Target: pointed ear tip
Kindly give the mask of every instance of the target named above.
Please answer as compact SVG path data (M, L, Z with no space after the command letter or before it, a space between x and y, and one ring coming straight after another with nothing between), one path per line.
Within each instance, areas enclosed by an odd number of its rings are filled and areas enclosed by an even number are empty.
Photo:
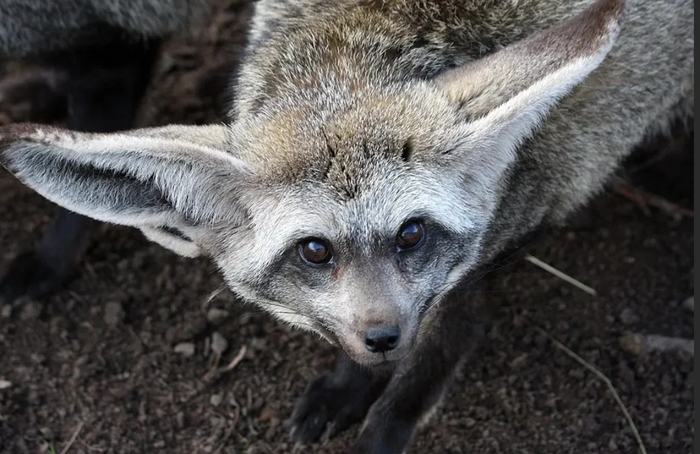
M562 25L559 31L568 30L575 30L574 34L581 38L572 42L578 49L577 53L591 54L599 56L601 51L606 54L616 42L620 32L624 18L626 0L597 0L585 10Z
M622 19L625 10L626 0L599 0L591 6L590 10L593 16L597 18L599 17L609 24L615 25L619 25Z
M626 4L626 0L609 0L611 1L616 15L620 15L625 10Z

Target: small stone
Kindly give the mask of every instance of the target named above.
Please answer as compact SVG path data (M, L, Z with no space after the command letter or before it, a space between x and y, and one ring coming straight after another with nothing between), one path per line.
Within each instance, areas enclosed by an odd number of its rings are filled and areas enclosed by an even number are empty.
M187 342L177 344L174 348L174 352L177 353L181 354L186 357L190 357L194 355L195 351L195 345L196 344Z
M43 310L43 306L39 303L35 301L27 301L24 305L20 313L20 320L26 320L37 319L41 314Z
M694 312L694 297L691 297L683 301L683 307L689 310Z
M212 343L211 347L214 352L219 355L223 354L226 350L228 346L228 341L218 332L214 332L212 335Z
M37 364L41 364L45 362L46 358L45 356L37 353L32 353L30 356L30 360L35 363Z
M663 336L659 335L647 335L645 338L645 345L648 350L661 352L674 351L684 351L694 356L694 343L693 339L687 339Z
M270 421L274 419L278 419L280 417L279 416L278 412L274 410L269 408L264 408L266 409L263 409L258 418L259 423L260 422L265 422Z
M105 305L104 316L104 321L108 326L113 327L117 325L124 319L125 315L124 309L120 303L116 302L110 302Z
M219 325L223 323L229 316L229 312L225 310L216 308L211 308L207 313L207 319L211 324L215 325Z
M0 390L9 389L12 385L13 384L9 381L0 379Z
M211 338L207 337L206 339L205 337L204 344L202 354L204 357L208 357L210 352L211 346Z
M518 369L522 367L525 363L527 359L528 355L527 353L523 353L514 359L509 364L511 368Z
M0 312L0 316L3 318L10 318L12 314L12 306L8 304L1 307Z
M223 396L220 394L215 394L210 397L210 404L213 406L217 407L221 404L223 400Z
M662 352L675 351L682 351L694 356L694 343L693 339L687 339L663 336L659 335L645 335L628 333L620 338L620 345L624 350L637 355L642 355L650 351Z
M39 430L44 440L53 440L55 437L53 432L50 428L46 427L44 427L40 429Z
M183 429L185 426L185 416L184 412L178 412L176 416L176 422L177 426L179 429Z
M472 418L466 418L464 421L465 426L468 428L470 428L476 425L476 421Z
M203 317L199 317L179 325L171 326L166 333L166 339L170 344L175 344L193 339L206 330L207 326L207 320Z
M640 335L631 333L627 333L619 339L620 347L625 351L633 354L639 356L643 356L646 350L644 338Z
M631 325L639 322L639 317L635 314L633 310L629 308L626 308L621 312L620 317L621 322L625 325Z

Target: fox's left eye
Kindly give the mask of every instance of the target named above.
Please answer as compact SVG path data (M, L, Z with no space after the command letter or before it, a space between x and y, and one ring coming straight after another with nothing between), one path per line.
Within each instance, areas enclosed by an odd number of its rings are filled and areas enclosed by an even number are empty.
M330 247L327 243L319 239L311 239L303 242L298 245L299 255L307 262L316 265L326 264L332 259L332 253Z
M408 250L413 249L421 245L425 235L423 223L417 220L412 220L404 224L400 229L396 238L396 244L400 250Z

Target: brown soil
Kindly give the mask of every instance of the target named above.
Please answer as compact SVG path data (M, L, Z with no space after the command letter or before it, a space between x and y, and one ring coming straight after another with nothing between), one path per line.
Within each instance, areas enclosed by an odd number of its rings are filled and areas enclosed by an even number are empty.
M70 453L286 453L292 450L284 422L307 383L332 363L334 350L311 335L291 330L223 292L208 303L208 296L223 285L213 266L203 260L185 260L145 240L136 230L104 225L97 230L74 279L61 292L0 315L0 379L11 383L0 391L0 453L60 452L76 434ZM575 220L576 227L545 233L527 247L526 251L596 289L595 298L516 257L495 273L496 289L491 296L495 323L487 341L452 388L440 413L418 434L412 453L636 453L638 448L628 422L603 382L551 343L535 326L540 326L609 376L637 425L649 453L690 453L693 445L693 363L691 355L676 352L637 354L622 347L619 340L627 332L693 338L693 315L681 303L693 294L693 219L678 220L652 207L648 216L638 206L608 190ZM170 43L154 88L149 95L142 125L217 121L224 110L224 88L241 49L249 6L236 0L221 0L212 23ZM50 204L1 170L0 183L0 264L38 241L54 210ZM692 209L693 157L689 145L673 149L660 163L632 174L632 182ZM357 428L306 452L341 453L357 433ZM227 364L246 346L246 357L232 370L211 381L203 379L213 366ZM211 338L216 331L229 341L221 359L213 352ZM5 112L5 121L27 119L26 105L21 112ZM195 345L192 357L173 351L181 343ZM206 317L211 308L224 309L214 317Z

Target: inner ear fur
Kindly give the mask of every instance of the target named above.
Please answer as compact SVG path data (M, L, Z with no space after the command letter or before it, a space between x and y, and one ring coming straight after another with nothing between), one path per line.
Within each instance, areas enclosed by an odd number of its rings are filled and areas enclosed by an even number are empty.
M581 13L553 28L526 38L488 56L438 76L436 82L453 102L458 103L462 111L471 118L478 118L522 92L544 78L568 66L579 66L578 72L572 70L568 78L578 83L594 69L608 52L617 38L622 22L625 0L599 0ZM594 64L579 64L587 60Z
M246 218L245 213L238 203L237 190L249 172L245 163L225 151L229 139L226 126L173 126L107 134L80 133L52 127L28 124L16 124L0 128L0 163L26 184L51 201L72 211L101 221L140 228L151 239L184 255L193 255L196 251L191 241L170 233L167 229L179 230L221 222L236 223Z

